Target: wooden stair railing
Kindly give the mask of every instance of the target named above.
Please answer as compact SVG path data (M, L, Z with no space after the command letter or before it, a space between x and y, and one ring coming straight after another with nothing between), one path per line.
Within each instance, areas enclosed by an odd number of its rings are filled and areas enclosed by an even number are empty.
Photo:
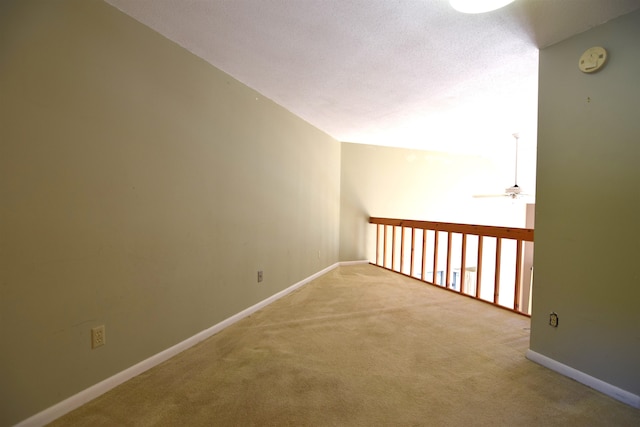
M375 260L373 264L476 299L528 316L528 301L524 301L522 296L523 278L524 249L525 242L534 242L534 229L489 226L371 217L368 223L376 225L376 243ZM460 252L453 252L454 238L460 241ZM505 280L504 271L512 274L513 280ZM486 250L495 241L495 253ZM486 275L486 269L493 269L493 274ZM512 258L512 263L504 262L504 258ZM507 294L508 300L501 299L501 294ZM441 233L446 235L446 240L440 238Z

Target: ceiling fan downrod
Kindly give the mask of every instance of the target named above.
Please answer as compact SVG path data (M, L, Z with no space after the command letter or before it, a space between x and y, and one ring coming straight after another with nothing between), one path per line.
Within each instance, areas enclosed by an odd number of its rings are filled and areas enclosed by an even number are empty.
M515 175L514 180L515 184L514 187L518 187L517 180L518 160L518 149L519 133L513 133L512 135L515 139L516 144L515 153Z

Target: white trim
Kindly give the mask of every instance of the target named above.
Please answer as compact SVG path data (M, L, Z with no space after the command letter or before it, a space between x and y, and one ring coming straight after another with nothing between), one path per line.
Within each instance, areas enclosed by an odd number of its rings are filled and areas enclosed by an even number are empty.
M526 358L565 376L573 379L602 393L631 406L640 409L640 396L639 396L603 381L555 360L529 349L526 353Z
M96 398L119 385L173 357L183 351L208 338L236 322L250 315L341 265L349 265L363 263L368 263L368 261L353 261L336 263L300 281L285 289L197 334L130 367L46 409L18 423L15 427L38 427L50 423L71 411Z
M370 264L370 261L366 260L358 260L354 261L347 261L339 262L339 265L342 266L357 265L366 264Z

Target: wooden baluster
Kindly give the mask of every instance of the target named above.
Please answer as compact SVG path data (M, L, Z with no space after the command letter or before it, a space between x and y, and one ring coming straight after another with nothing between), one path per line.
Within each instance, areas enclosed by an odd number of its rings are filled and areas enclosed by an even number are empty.
M381 225L377 223L376 228L376 250L375 248L376 254L376 265L380 265L379 261L380 241L380 229Z
M514 310L520 311L520 302L522 281L523 245L523 240L517 240L516 255L515 281L514 298Z
M460 293L465 293L466 289L465 277L466 275L466 252L467 238L467 234L463 232L462 237L461 261L460 282Z
M410 268L410 276L414 277L414 258L415 252L414 254L415 246L415 228L411 228L411 247Z
M421 280L426 282L426 264L427 242L427 230L423 228L422 233L423 238L422 245L422 261Z
M396 241L396 226L393 226L392 231L392 244L391 263L391 269L395 271L395 257L396 249L395 251Z
M478 239L478 256L477 260L476 281L476 285L475 298L480 298L481 292L480 293L481 286L482 270L483 248L483 236L479 234Z
M500 277L501 250L502 242L502 238L496 238L496 254L495 273L495 277L494 284L495 282L493 300L494 304L498 304L499 297Z
M399 272L402 273L404 265L404 253L405 245L404 241L405 233L405 227L401 225L401 238L400 257L400 261Z
M436 279L437 271L438 251L439 241L439 232L436 230L434 230L434 237L435 235L434 244L434 257L433 268L432 279L432 283L436 284L437 283Z
M452 234L449 230L449 232L447 232L447 247L446 270L446 277L445 284L447 288L451 288L451 256L452 238Z
M384 225L384 234L383 253L383 267L385 267L386 269L387 261L386 263L387 257L387 230L388 226L386 225Z

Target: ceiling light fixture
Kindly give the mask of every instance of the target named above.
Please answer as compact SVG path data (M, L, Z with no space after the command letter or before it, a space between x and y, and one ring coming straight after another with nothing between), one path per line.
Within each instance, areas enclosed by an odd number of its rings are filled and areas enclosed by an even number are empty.
M463 13L468 13L472 14L481 13L492 11L503 7L513 2L515 0L450 0L451 6L456 10Z

